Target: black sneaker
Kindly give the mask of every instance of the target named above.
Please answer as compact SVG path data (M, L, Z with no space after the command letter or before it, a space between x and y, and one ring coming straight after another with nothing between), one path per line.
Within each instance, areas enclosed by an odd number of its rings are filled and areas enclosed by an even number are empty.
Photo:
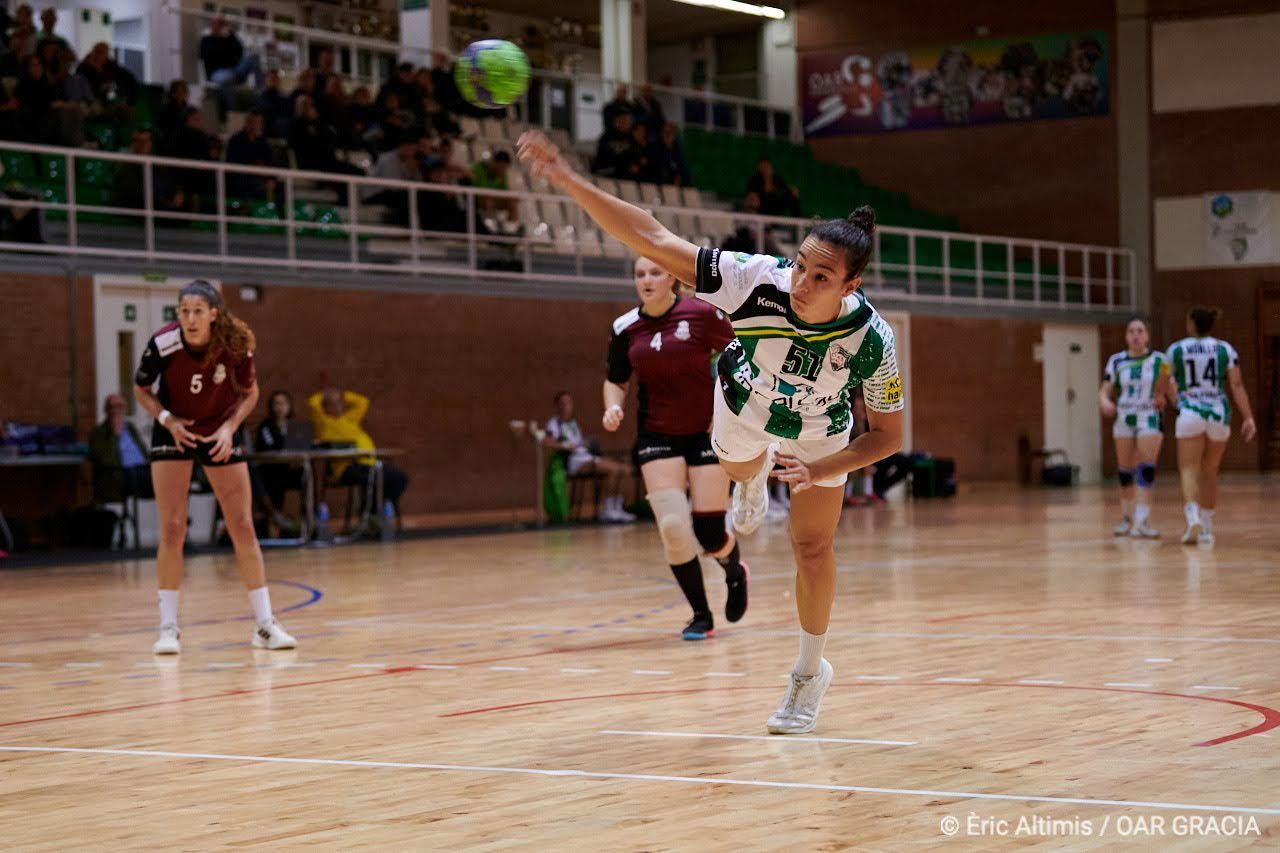
M710 614L696 614L688 625L683 629L682 638L687 641L697 641L709 639L715 632L713 620Z
M731 623L739 621L746 612L748 605L748 589L750 578L750 570L746 561L740 561L741 575L737 580L726 580L728 592L725 608L725 618Z

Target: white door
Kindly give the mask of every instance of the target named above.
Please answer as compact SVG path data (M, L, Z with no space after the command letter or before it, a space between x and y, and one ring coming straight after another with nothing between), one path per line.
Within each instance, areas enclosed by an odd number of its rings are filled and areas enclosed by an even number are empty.
M1044 449L1065 449L1072 464L1078 466L1080 483L1097 483L1101 474L1101 418L1096 399L1100 378L1099 334L1096 326L1045 324L1043 334Z
M151 335L163 325L176 319L177 292L187 279L133 276L97 275L94 282L95 318L96 401L99 412L105 395L119 392L124 398L129 411L129 418L141 429L150 426L150 418L136 404L133 397L134 376L144 349Z

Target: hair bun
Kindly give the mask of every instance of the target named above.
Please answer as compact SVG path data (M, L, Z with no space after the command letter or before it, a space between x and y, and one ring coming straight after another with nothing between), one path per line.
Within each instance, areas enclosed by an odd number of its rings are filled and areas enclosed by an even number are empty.
M874 209L869 206L864 205L857 208L846 218L848 222L860 228L869 235L873 234L876 226Z

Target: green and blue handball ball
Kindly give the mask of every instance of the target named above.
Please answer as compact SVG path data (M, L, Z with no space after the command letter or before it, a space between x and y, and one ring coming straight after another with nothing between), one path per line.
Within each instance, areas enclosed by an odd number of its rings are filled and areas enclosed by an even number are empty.
M520 98L528 89L530 77L529 61L522 49L509 41L490 39L473 42L457 57L454 72L456 83L464 99L478 107L492 109L505 107Z

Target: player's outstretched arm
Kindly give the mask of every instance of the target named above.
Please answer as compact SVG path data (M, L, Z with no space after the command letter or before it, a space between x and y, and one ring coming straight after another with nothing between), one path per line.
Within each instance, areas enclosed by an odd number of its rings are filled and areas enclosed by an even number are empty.
M643 209L606 193L575 172L562 157L557 147L541 132L534 130L522 134L517 144L519 158L527 164L534 175L546 178L558 189L567 194L605 231L636 252L651 259L679 281L696 282L697 246L674 234Z

